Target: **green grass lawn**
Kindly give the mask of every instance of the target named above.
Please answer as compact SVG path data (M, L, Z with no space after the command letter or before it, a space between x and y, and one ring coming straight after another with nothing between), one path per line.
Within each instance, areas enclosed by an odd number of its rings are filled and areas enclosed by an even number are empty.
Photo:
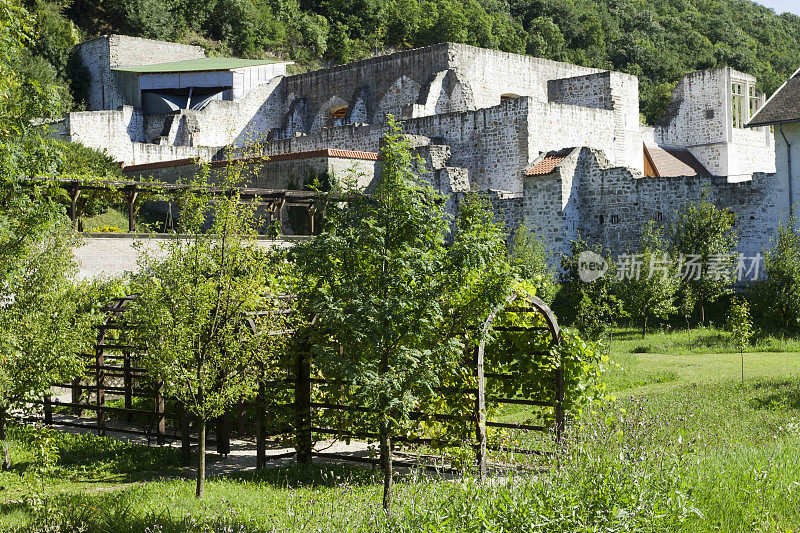
M58 437L59 459L40 484L30 429L14 428L12 438L13 471L0 474L0 530L49 531L340 531L680 531L773 532L800 531L800 372L800 352L773 350L745 354L745 383L741 384L739 355L722 344L703 354L679 349L686 332L627 339L621 330L611 344L613 365L606 378L617 401L588 408L570 429L567 444L548 470L510 476L482 486L470 479L446 480L408 475L399 479L395 511L388 517L380 509L380 482L369 469L323 464L211 479L203 502L193 499L193 481L181 478L176 456L171 451L127 445L95 437ZM694 330L691 336L701 339L714 332Z

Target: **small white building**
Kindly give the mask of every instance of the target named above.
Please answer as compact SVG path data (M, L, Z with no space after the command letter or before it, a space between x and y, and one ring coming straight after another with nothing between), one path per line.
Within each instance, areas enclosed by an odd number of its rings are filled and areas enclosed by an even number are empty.
M800 68L769 98L765 104L750 120L746 126L750 128L762 128L768 126L770 130L774 132L776 180L787 193L784 214L788 215L790 210L797 214L796 204L800 199Z

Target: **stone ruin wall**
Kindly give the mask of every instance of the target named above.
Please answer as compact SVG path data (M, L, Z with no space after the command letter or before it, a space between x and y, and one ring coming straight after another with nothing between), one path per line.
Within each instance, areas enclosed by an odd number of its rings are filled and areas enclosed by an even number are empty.
M582 147L578 154L573 177L569 179L569 169L562 164L553 175L537 179L527 178L525 192L525 223L530 229L541 228L547 245L555 252L563 250L569 240L581 236L591 242L600 243L615 255L629 250L637 244L643 228L649 220L660 218L667 226L674 218L676 211L690 201L699 200L705 190L718 207L729 209L736 214L739 237L738 251L746 255L755 255L766 248L788 211L785 191L778 183L774 174L756 173L751 181L731 182L724 178L702 176L645 178L629 169L611 166L601 152ZM559 204L558 183L564 186L560 200L561 211L556 211ZM554 237L557 233L564 235L566 239ZM548 211L547 204L554 206Z

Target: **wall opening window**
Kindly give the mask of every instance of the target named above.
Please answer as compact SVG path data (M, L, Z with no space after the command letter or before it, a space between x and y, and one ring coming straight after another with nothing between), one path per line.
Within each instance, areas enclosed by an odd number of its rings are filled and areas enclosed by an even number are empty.
M756 93L756 87L752 85L748 87L749 103L749 115L748 119L753 117L762 105L762 101L761 96Z
M336 106L333 106L327 110L328 120L328 126L334 127L337 126L342 126L347 124L346 119L348 110L347 106L340 105Z
M611 223L614 224L618 224L620 219L619 220L619 215L613 214L611 216Z
M742 128L746 120L744 102L744 84L740 82L733 82L731 91L732 95L732 123L734 128Z

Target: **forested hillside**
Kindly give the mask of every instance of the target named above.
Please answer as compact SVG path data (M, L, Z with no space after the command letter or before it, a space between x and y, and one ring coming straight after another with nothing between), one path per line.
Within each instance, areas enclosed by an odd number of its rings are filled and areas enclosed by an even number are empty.
M72 82L72 100L65 94L64 106L80 105L82 76L70 61L70 47L83 39L110 32L199 44L211 53L255 58L276 56L294 59L305 69L355 60L388 50L422 46L443 41L454 41L626 72L640 76L643 116L652 123L664 110L671 88L681 75L692 70L727 65L758 76L763 92L772 93L800 64L800 17L790 14L776 15L772 10L745 0L324 0L36 0L25 0L25 6L38 22L23 67L46 81Z

